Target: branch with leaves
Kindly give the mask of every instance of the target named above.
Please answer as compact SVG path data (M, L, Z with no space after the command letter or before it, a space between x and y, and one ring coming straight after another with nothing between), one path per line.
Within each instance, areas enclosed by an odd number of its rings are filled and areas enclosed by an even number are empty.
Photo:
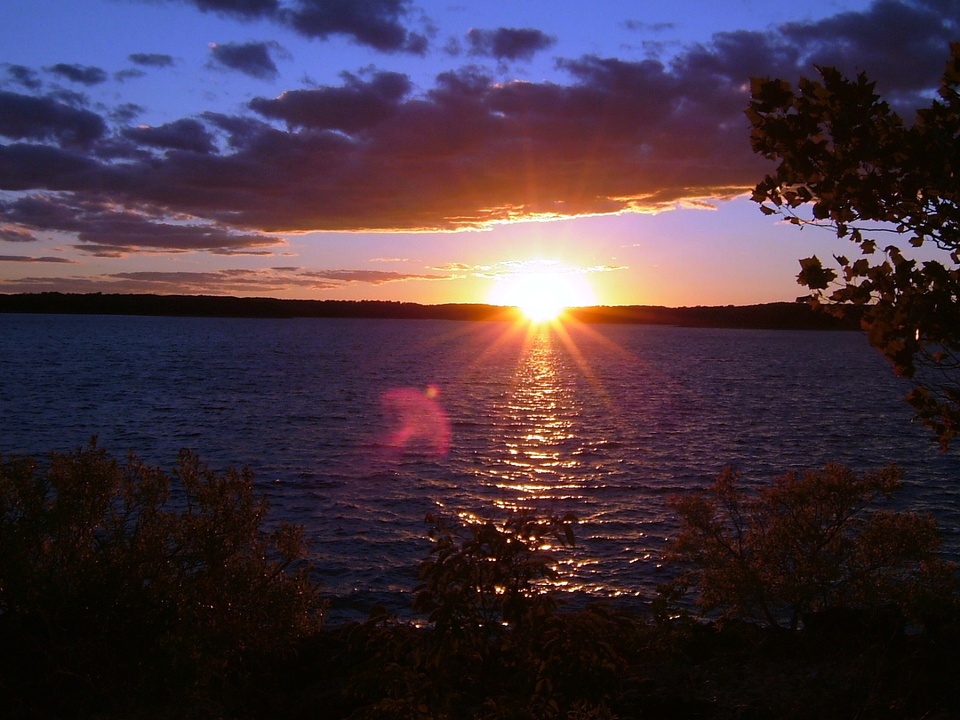
M960 429L960 157L960 43L954 43L938 95L929 108L918 110L913 124L906 123L875 93L875 85L862 74L851 80L829 66L818 68L820 80L803 78L795 89L788 81L764 78L752 79L752 99L746 113L752 125L751 141L754 152L778 163L776 170L756 185L752 197L764 214L781 216L794 225L827 227L860 248L860 258L834 255L838 269L827 268L817 256L802 259L798 283L812 290L807 301L842 314L850 305L862 309L862 323L871 344L889 360L898 374L914 380L915 388L906 396L919 418L933 431L945 451ZM886 234L902 237L914 252L927 247L922 256L908 257L901 244L881 244L877 237Z

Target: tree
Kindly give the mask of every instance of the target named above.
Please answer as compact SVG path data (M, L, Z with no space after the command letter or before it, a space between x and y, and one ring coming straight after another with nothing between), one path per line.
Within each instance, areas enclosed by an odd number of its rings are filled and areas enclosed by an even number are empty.
M505 625L516 625L538 609L552 606L552 601L540 584L554 575L551 555L542 548L556 544L570 546L574 544L572 525L574 516L540 518L527 511L518 511L508 515L502 523L482 520L452 527L441 516L429 515L427 521L433 524L429 534L434 543L429 557L422 562L414 610L427 613L440 634L473 635L486 639Z
M953 565L939 559L940 537L933 518L915 513L887 511L871 507L900 488L902 472L893 466L860 475L840 464L829 464L821 470L786 474L770 486L748 494L739 487L740 475L727 467L709 494L696 493L671 499L682 526L665 557L686 567L678 582L679 588L696 587L699 592L697 602L706 612L719 611L725 616L763 620L773 627L785 621L795 630L804 614L837 607L877 610L891 605L921 623L953 596L956 580Z
M752 80L752 98L747 113L752 125L751 143L755 152L780 164L757 185L752 198L766 215L782 215L795 225L823 225L860 247L861 257L834 256L839 271L824 266L817 256L802 259L798 282L811 290L808 301L840 311L852 305L862 310L862 323L871 344L891 362L896 372L916 383L907 397L917 416L934 432L943 450L960 430L960 152L960 43L954 43L937 98L927 108L918 110L913 124L907 124L875 93L875 84L861 74L851 81L831 67L818 67L820 80L801 78L796 91L787 80L760 78ZM878 238L891 234L904 239L919 257L909 257L902 245L882 244ZM798 214L802 206L809 206L809 217Z
M44 465L25 457L0 458L0 704L42 716L97 714L105 710L184 702L254 660L282 655L296 639L319 629L323 605L306 567L299 562L304 549L301 528L280 524L271 533L263 530L267 502L255 497L249 471L216 474L201 465L195 454L181 452L173 478L131 456L122 464L93 443L73 453L52 453Z

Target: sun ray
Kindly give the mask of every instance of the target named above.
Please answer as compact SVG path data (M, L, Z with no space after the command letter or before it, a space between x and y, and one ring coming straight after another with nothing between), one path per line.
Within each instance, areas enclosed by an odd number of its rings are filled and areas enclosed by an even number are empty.
M595 297L592 289L581 270L565 266L555 261L540 260L517 263L509 272L499 276L490 292L489 301L493 304L515 306L529 322L536 324L556 321L569 307L595 304Z

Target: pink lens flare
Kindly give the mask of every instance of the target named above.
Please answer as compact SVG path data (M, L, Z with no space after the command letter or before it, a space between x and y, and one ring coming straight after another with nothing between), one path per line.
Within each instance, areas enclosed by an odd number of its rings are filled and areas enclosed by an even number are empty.
M434 455L445 455L449 450L451 439L451 429L449 420L439 401L440 390L434 384L423 390L415 388L396 388L386 391L381 398L382 409L387 422L388 430L385 441L386 447L405 452L416 452Z

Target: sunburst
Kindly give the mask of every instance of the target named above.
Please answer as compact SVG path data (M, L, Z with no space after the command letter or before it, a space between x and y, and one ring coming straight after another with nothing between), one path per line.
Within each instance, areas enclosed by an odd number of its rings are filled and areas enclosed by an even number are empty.
M557 322L567 308L595 304L595 296L592 288L581 271L561 264L556 261L538 260L512 264L510 271L499 276L490 292L489 301L494 304L517 307L526 319L532 323Z

